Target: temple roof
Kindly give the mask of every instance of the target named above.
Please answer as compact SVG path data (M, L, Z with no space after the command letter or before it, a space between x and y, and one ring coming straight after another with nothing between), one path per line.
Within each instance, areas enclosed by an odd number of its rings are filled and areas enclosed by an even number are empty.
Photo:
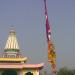
M5 50L7 49L11 49L9 50L14 49L20 50L19 49L19 45L16 37L16 33L14 29L12 28L9 33L9 35L5 46Z
M22 57L18 58L0 58L0 62L10 62L15 61L15 62L19 61L24 62L27 60L27 57Z
M25 64L25 63L27 59L27 57L23 57L20 53L20 50L18 42L16 37L16 33L14 29L11 29L9 33L9 35L5 46L3 55L4 56L0 57L0 69L18 69L29 68L27 69L31 68L34 69L38 68L36 69L40 68L39 69L43 67L45 65L43 63L37 64Z
M6 45L5 45L3 57L8 58L12 58L21 57L21 55L19 45L16 37L16 33L14 28L11 28L11 30L9 32L8 38L6 42Z
M44 63L36 64L30 64L18 63L17 64L15 63L12 64L12 63L7 64L9 63L0 63L0 68L5 69L5 68L8 69L12 69L10 68L15 69L20 69L27 68L31 68L35 69L38 68L42 68L44 65ZM7 66L8 66L8 67L7 68Z

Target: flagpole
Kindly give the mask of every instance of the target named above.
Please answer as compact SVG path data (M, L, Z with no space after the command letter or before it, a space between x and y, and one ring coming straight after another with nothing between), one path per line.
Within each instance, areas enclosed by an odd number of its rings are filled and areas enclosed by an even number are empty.
M45 10L46 23L46 33L48 46L48 62L50 63L51 67L51 75L57 75L56 64L56 54L54 50L55 49L53 44L51 40L51 28L49 24L48 17L47 9L46 4L46 0L44 0Z

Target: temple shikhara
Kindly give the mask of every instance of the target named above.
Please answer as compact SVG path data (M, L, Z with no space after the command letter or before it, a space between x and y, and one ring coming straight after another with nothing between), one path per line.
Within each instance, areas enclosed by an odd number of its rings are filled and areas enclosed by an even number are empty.
M26 63L27 59L27 57L23 57L20 51L21 51L19 47L19 45L16 37L16 33L14 29L11 29L9 33L8 40L7 38L6 44L4 48L4 51L1 57L0 58L0 75L39 75L40 70L43 68L44 64L43 63L37 64L28 64Z

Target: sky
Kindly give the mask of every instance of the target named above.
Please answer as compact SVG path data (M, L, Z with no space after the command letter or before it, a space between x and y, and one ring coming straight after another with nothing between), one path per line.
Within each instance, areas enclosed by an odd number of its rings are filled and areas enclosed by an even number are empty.
M49 62L48 64L47 51L47 45L45 29L45 19L44 8L44 4L43 0L0 0L0 55L4 50L5 44L8 37L8 36L11 26L15 26L14 27L16 31L17 38L19 42L20 47L22 54L26 57L28 57L28 59L27 63L32 64L40 63L44 62L45 64L44 69L49 71L50 69L51 68ZM75 68L75 0L47 0L47 4L48 14L49 22L51 26L51 31L52 33L51 38L53 43L55 47L55 51L57 56L57 69L58 69L65 66L66 67L71 68Z

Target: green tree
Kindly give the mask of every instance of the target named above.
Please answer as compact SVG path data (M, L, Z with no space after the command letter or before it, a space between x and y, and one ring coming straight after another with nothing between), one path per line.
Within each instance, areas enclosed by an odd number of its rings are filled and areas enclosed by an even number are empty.
M58 71L58 75L75 75L75 72L74 74L73 70L68 69L65 67L63 68L62 68Z

